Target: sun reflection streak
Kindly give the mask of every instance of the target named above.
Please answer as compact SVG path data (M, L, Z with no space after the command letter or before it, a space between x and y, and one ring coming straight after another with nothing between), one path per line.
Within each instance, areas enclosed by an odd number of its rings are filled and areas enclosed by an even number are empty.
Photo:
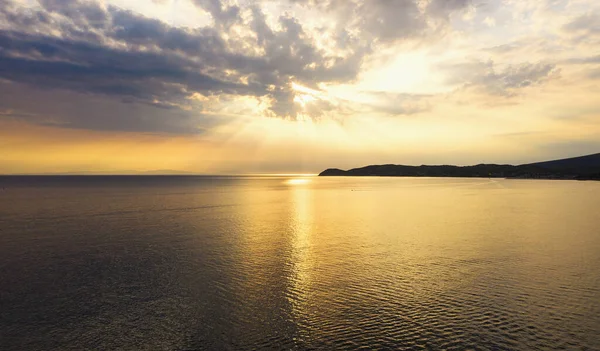
M291 188L294 203L292 227L292 239L291 244L292 254L290 282L290 303L292 307L292 315L296 319L296 323L303 324L303 319L310 314L306 309L310 306L311 277L314 266L314 260L311 253L311 249L314 221L313 192L311 187L303 186ZM311 180L304 178L295 178L288 180L288 184L298 185L299 184L308 184Z
M302 185L307 184L311 182L311 180L306 178L293 178L285 181L284 183L288 185Z

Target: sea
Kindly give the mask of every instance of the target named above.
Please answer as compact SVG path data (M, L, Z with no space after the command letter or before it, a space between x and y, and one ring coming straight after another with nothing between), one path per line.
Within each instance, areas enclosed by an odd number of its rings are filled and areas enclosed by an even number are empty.
M530 350L600 350L600 182L467 178L421 178L262 176L13 176L0 178L0 350Z

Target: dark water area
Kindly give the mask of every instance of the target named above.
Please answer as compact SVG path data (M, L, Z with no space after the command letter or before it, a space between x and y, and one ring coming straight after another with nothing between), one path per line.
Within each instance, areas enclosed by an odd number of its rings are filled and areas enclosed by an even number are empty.
M148 350L352 349L463 350L600 350L600 182L442 178L190 177L70 177L0 177L0 350L67 350L100 349Z

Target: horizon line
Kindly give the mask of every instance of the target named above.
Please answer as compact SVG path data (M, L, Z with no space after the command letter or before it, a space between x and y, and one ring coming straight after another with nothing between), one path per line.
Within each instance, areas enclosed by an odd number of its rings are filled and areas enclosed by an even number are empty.
M197 173L186 172L176 173L153 173L149 172L131 173L105 173L83 172L80 173L76 172L67 172L63 173L57 172L59 173L0 173L0 177L19 176L145 176L149 177L154 176L187 176L194 177L192 176L215 177L314 177L318 176L318 173L252 173L230 174L219 174Z

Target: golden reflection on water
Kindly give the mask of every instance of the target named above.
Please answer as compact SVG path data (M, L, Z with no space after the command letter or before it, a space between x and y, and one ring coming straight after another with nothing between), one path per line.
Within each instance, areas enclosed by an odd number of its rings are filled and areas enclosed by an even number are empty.
M347 179L290 176L239 182L237 190L221 195L236 205L218 212L226 222L219 237L228 249L216 252L228 259L217 258L223 282L219 286L226 301L227 318L245 327L243 337L271 338L275 335L289 335L294 345L309 345L314 341L339 339L341 329L349 339L404 340L412 338L402 333L394 334L388 330L409 330L418 335L455 325L470 329L469 319L487 314L491 326L494 319L510 319L515 326L525 323L547 328L546 319L535 320L545 309L530 309L530 319L514 313L528 308L534 300L559 289L566 284L560 269L555 267L557 252L578 252L569 256L573 272L579 275L577 260L585 255L595 257L594 245L562 245L569 233L588 233L594 230L577 230L579 223L567 219L592 217L591 213L575 215L573 211L583 212L597 207L595 197L584 196L584 190L569 184L499 180L435 179ZM582 313L577 307L561 309L561 314ZM581 288L572 293L572 303L579 301ZM451 331L462 338L464 329L457 328ZM578 201L589 201L585 206L577 205ZM536 290L543 283L547 290ZM440 323L430 324L435 317ZM568 281L571 287L578 282ZM554 273L552 280L545 277Z
M193 183L179 184L187 180L149 179L143 187L119 180L109 180L102 193L90 179L90 187L42 187L11 192L0 198L0 216L6 233L1 235L0 255L13 288L4 291L15 304L9 310L9 337L30 348L49 349L58 344L35 345L29 342L49 340L50 332L64 328L64 316L83 327L75 331L86 336L75 347L89 350L106 334L105 318L118 321L102 348L135 348L210 349L357 349L360 345L374 349L416 348L427 349L534 349L598 349L600 305L599 255L600 244L598 208L600 204L600 183L557 181L406 178L324 178L295 176L228 179L193 179ZM71 304L93 312L93 319L68 308ZM24 294L37 286L63 289L34 291L36 300ZM22 278L25 273L34 279L36 286ZM123 193L123 184L131 188L131 195ZM74 261L65 271L64 258ZM130 331L142 322L145 330ZM24 318L29 324L23 337ZM43 331L48 322L54 329Z
M286 179L288 180L284 181L284 184L291 185L302 185L307 184L311 182L311 180L307 178L293 178L291 179Z
M311 273L313 269L313 261L311 253L311 243L313 238L314 218L314 208L313 189L310 187L293 187L291 190L292 194L293 208L293 215L291 219L291 265L292 269L289 278L289 290L290 288L289 300L292 307L292 316L299 322L306 313L306 305L309 299L309 294L311 282ZM308 184L311 180L304 178L299 179L291 179L286 182L292 185Z

